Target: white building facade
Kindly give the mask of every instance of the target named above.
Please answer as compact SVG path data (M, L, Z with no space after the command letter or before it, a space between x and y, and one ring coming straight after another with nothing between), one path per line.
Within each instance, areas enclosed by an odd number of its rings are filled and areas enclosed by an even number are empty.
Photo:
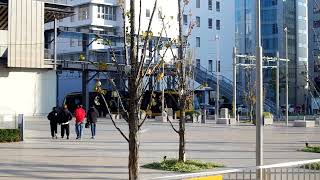
M216 72L216 60L219 59L221 64L220 65L220 72L225 76L230 79L232 79L232 62L233 64L232 55L233 48L235 45L235 15L234 11L235 5L234 0L191 0L189 4L186 8L184 12L184 29L187 31L190 23L194 22L195 24L191 35L189 39L190 48L194 50L195 65L204 67L210 72Z
M60 28L80 32L99 34L106 36L111 40L111 45L104 45L103 40L98 40L92 41L96 38L92 36L84 40L82 36L73 35L66 37L60 37L58 51L60 59L78 60L80 54L84 53L84 47L85 41L90 42L89 51L89 56L90 60L101 62L110 62L111 57L110 52L111 48L116 54L120 63L123 58L124 54L122 38L123 36L123 21L121 8L116 0L75 0L68 3L74 7L75 15L59 22ZM189 4L184 8L183 16L184 32L188 31L189 24L198 20L198 25L196 25L192 31L192 35L188 38L189 46L194 55L194 64L200 65L206 67L208 71L215 72L215 64L217 57L221 60L221 72L230 79L232 78L232 50L235 42L234 19L234 1L220 0L191 0ZM178 37L178 2L170 0L160 0L153 19L151 31L153 32L153 36L158 37L162 30L162 37L171 39ZM67 93L81 91L81 72L64 72L60 75L59 82L59 99L60 105ZM141 23L140 33L147 30L148 25L154 4L154 0L142 0ZM138 31L139 4L137 0L136 7L136 22ZM173 63L171 53L167 53L165 60L168 63ZM129 10L129 0L126 0L125 5L126 12ZM163 22L165 25L165 31L163 31ZM192 12L192 16L189 16L189 12ZM159 60L155 57L154 61ZM51 28L49 24L47 28ZM107 84L106 80L103 84ZM92 82L91 87L95 83ZM164 53L160 51L159 54Z

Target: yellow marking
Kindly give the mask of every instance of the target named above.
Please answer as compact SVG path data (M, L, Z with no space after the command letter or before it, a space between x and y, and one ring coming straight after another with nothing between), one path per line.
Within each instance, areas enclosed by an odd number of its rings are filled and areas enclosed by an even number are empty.
M184 180L223 180L223 176L221 175L217 176L213 176L201 177L196 178L186 179Z

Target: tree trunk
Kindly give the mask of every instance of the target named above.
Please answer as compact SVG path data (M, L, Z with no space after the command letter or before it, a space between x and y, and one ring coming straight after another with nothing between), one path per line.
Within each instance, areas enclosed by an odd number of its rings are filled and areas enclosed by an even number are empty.
M185 146L185 117L184 119L185 115L185 111L183 110L181 111L180 109L180 113L179 130L179 160L180 162L184 162L186 161Z
M186 97L185 93L186 89L186 81L184 65L185 61L183 58L183 44L184 44L182 28L182 15L181 0L178 0L178 10L179 16L178 14L179 32L179 36L178 38L180 43L178 47L178 58L181 62L179 80L180 80L179 85L180 83L179 91L181 91L181 93L179 97L180 99L180 112L179 131L179 161L185 162L186 158L185 151L185 111Z
M139 165L138 161L139 157L139 149L138 130L138 116L136 116L134 115L131 119L130 117L129 126L129 161L128 165L129 173L129 180L135 180L139 179Z
M129 125L129 161L128 165L129 173L129 180L139 180L139 162L138 164L139 156L139 141L138 137L139 125L139 120L138 113L139 111L137 103L138 95L139 92L137 82L138 76L141 75L137 73L138 69L138 63L136 58L137 56L136 46L137 42L135 24L136 26L135 19L135 0L130 0L130 59L131 71L128 84L129 88L129 98L130 96L129 105L129 117L128 121Z

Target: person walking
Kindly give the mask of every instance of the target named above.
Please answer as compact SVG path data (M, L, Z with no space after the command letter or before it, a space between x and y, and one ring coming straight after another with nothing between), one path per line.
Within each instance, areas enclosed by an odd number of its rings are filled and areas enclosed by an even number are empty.
M52 139L55 139L53 138L57 139L57 128L59 120L59 112L57 107L53 107L52 111L49 113L47 117L50 122L50 126Z
M74 114L75 114L76 121L75 124L75 128L77 136L76 140L77 139L82 139L82 135L84 126L84 120L86 116L86 112L85 111L82 107L82 105L78 105L78 107L76 109Z
M92 105L88 111L87 114L87 124L88 122L91 127L91 135L92 135L91 139L95 139L96 133L96 127L97 119L99 114L96 108Z
M60 114L61 124L61 136L62 140L64 138L64 134L66 134L67 138L68 139L69 139L70 131L70 127L69 122L72 118L72 115L70 111L68 110L67 105L64 105L63 109Z

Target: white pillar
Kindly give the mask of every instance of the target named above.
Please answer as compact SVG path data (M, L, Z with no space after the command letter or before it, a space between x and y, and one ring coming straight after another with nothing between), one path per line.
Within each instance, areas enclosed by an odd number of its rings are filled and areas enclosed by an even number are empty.
M237 91L236 84L236 76L237 72L236 70L237 64L236 49L234 46L233 51L233 114L236 121L237 115L237 98L236 95L237 97L236 89Z
M277 62L276 77L276 98L277 114L277 120L279 120L280 114L280 109L279 94L279 78L280 70L279 63L280 59L279 56L279 52L277 52Z
M286 126L288 126L288 114L289 110L288 103L288 95L289 97L288 91L289 93L288 86L288 80L289 82L288 77L289 76L288 69L288 29L287 27L284 29L285 33L285 37L286 41L285 39L286 43L285 41L286 55L286 71L285 75L286 79L286 88L285 86L286 95L285 99L286 105Z

